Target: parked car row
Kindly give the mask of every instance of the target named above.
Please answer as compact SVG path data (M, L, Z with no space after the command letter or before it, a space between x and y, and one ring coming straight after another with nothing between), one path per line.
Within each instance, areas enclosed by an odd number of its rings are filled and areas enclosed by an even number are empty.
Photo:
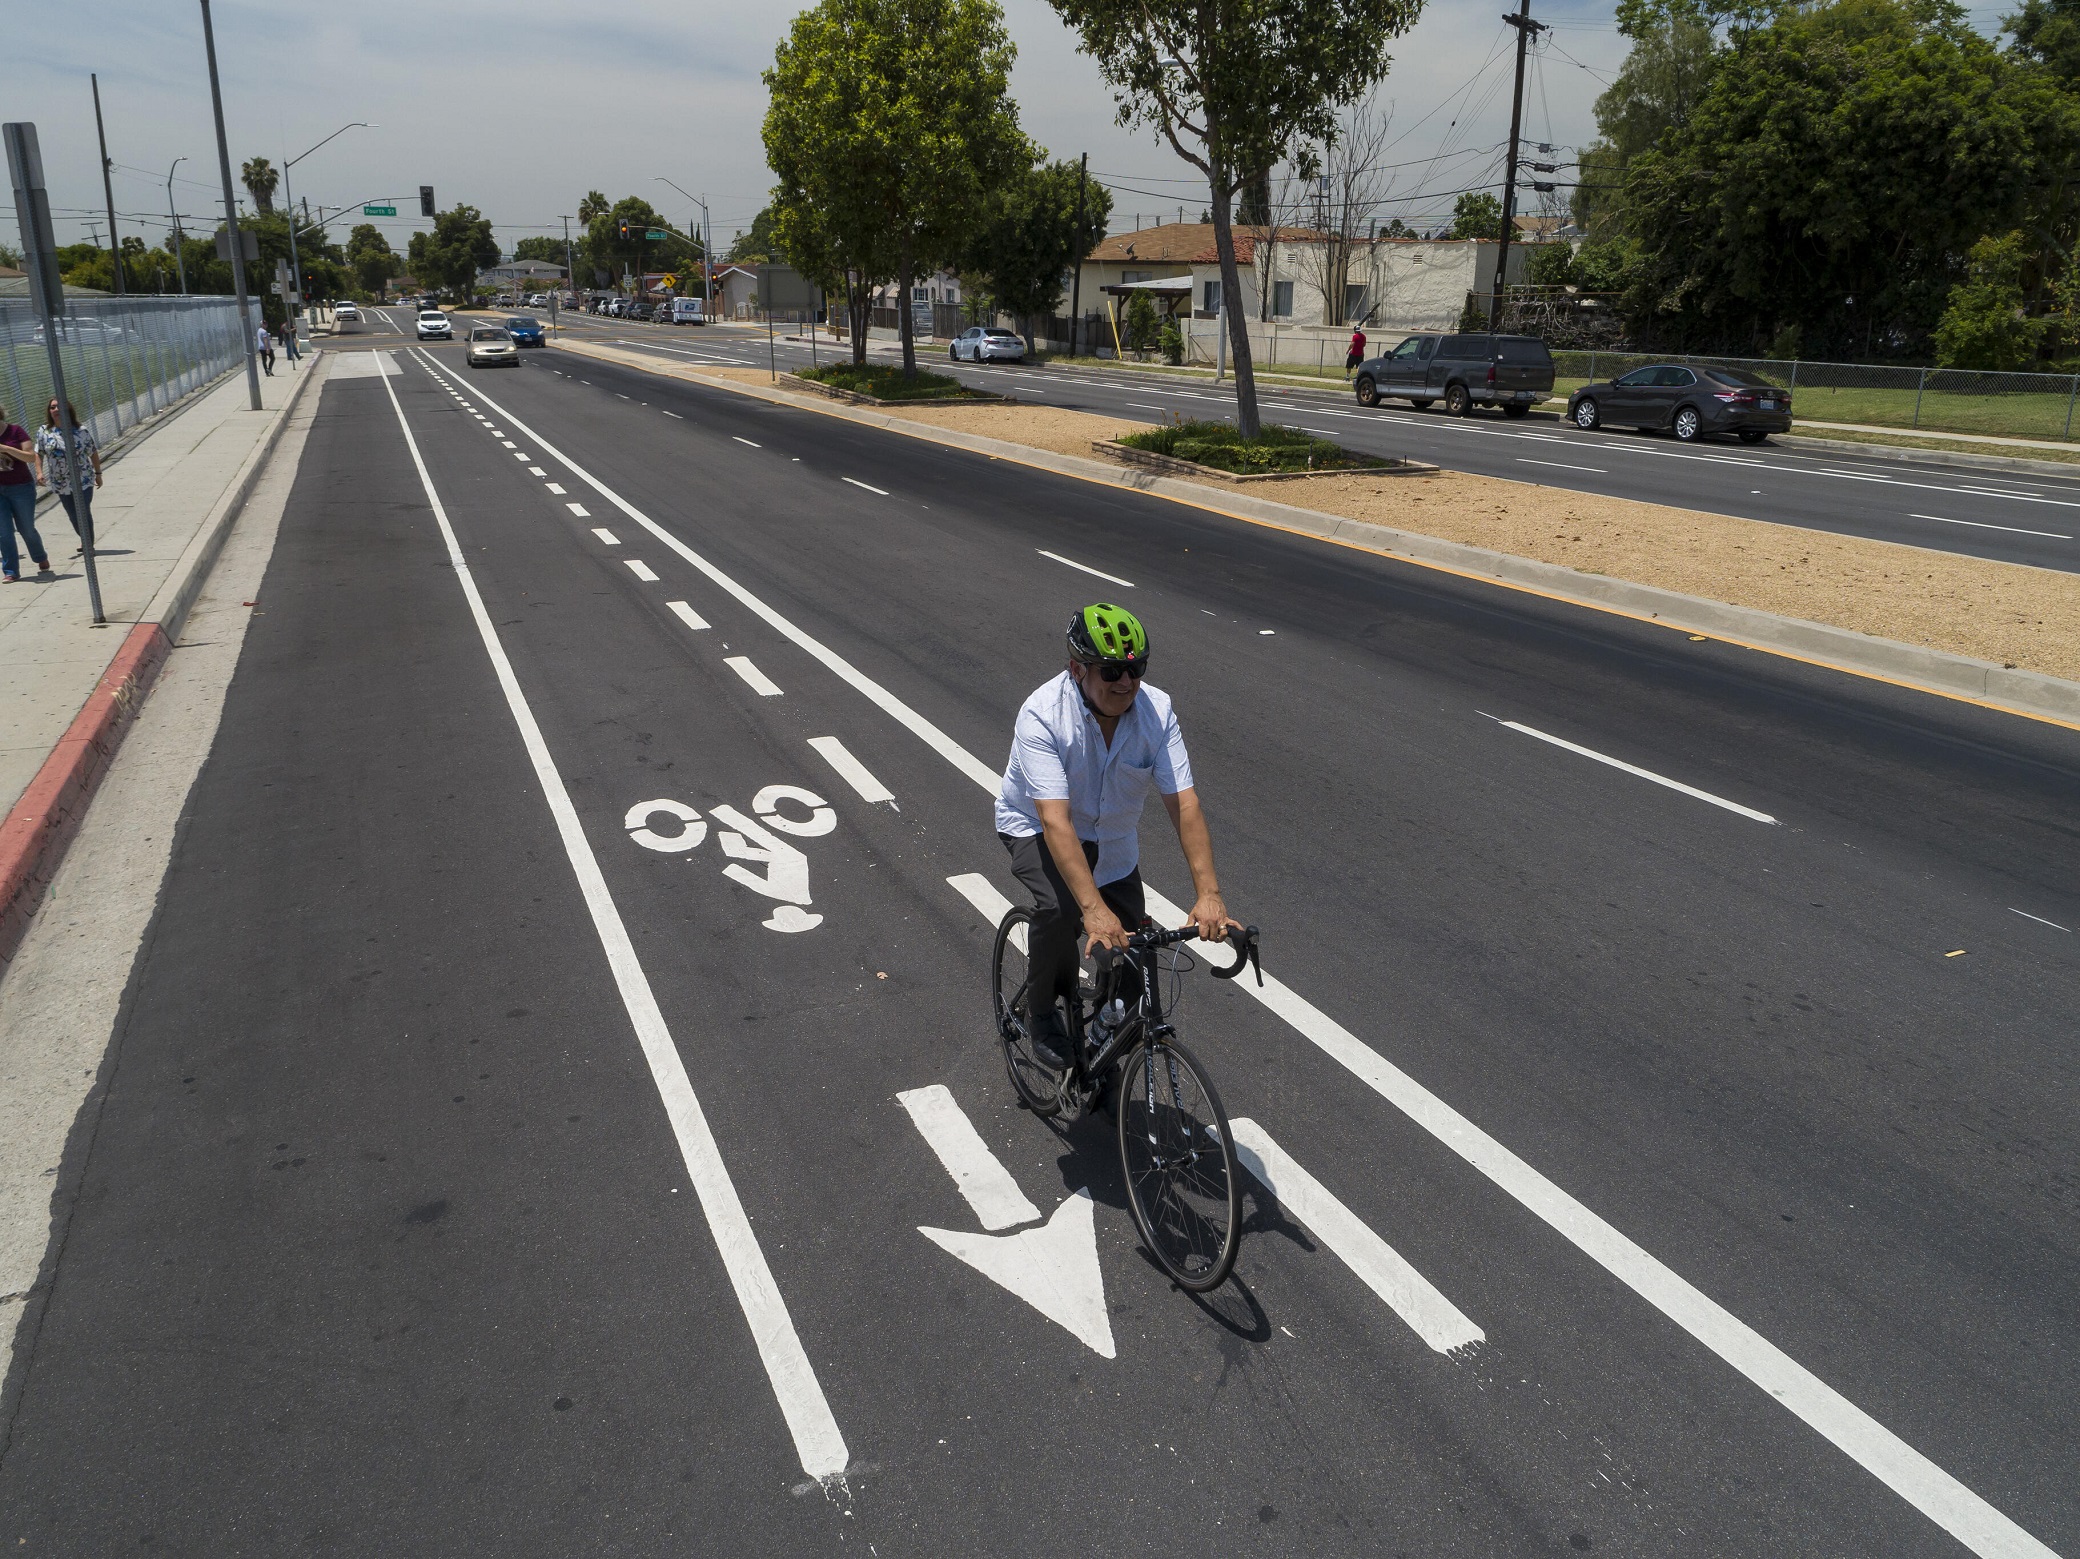
M1441 402L1447 414L1463 417L1478 407L1499 407L1507 417L1522 417L1551 394L1555 381L1554 361L1545 343L1536 337L1485 333L1424 333L1407 336L1389 352L1359 364L1353 382L1358 403L1373 408L1388 399L1404 400L1420 411ZM1662 362L1634 369L1612 380L1584 385L1569 394L1566 417L1586 431L1610 424L1671 433L1685 443L1713 434L1733 434L1746 443L1760 443L1772 433L1788 432L1792 424L1790 392L1746 369Z
M703 300L696 298L672 298L653 303L649 300L620 297L598 297L589 301L585 312L604 317L678 325L699 325L707 323Z

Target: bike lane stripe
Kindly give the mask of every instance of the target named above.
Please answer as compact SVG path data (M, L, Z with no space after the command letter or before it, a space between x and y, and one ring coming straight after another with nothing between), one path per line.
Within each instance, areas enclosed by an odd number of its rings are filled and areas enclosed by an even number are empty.
M846 1446L764 1256L648 980L563 781L492 622L394 389L384 381L428 502L565 849L701 1205L806 1473L822 1482L842 1477L849 1461Z
M897 1094L897 1099L953 1179L985 1230L996 1231L1039 1220L1042 1215L992 1153L946 1086L936 1084Z
M1283 983L1266 974L1261 988L1241 979L1236 984L1557 1232L1911 1505L1983 1559L2060 1559L2053 1550L1636 1244ZM545 439L540 447L768 624L861 692L987 792L997 792L1001 777L932 723L737 582ZM1146 891L1150 912L1174 925L1183 924L1186 913L1151 888ZM963 877L948 880L995 924L1002 919ZM433 371L452 374L421 349L414 349ZM1008 909L1010 903L980 878L980 886ZM535 438L523 421L510 417L510 425Z

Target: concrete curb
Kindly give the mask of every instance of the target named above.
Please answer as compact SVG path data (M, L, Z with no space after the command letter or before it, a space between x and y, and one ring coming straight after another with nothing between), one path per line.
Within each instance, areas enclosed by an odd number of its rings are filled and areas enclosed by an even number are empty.
M11 961L120 745L180 635L185 619L225 540L320 366L314 360L202 525L139 620L132 625L87 702L0 825L0 967Z
M1226 517L1297 533L1454 574L1888 683L2080 730L2080 682L1643 584L1613 579L1506 553L1341 517L1157 474L913 422L893 416L684 370L565 343L563 349L670 377L676 377L1095 483L1140 491Z

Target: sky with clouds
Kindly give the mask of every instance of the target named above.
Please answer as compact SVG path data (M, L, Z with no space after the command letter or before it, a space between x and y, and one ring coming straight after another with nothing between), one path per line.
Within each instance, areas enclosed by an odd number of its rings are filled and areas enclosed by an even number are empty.
M751 221L770 182L759 135L767 95L761 79L794 8L728 0L620 0L612 7L576 7L563 0L359 0L335 8L288 0L212 0L232 167L257 154L283 164L351 120L367 121L298 163L289 177L298 198L331 206L392 200L401 217L379 221L399 249L416 224L418 186L431 183L442 208L464 200L487 214L506 248L528 234L558 234L586 190L643 195L679 225L692 209L662 178L708 200L718 244ZM159 243L167 226L168 178L184 222L213 226L222 201L197 0L65 0L62 27L28 21L34 44L9 64L6 116L37 122L61 242L105 232L88 73L99 73L120 228ZM1502 0L1434 0L1397 44L1378 102L1391 116L1389 215L1423 226L1448 212L1454 191L1498 183L1510 108L1510 31L1501 20ZM1089 153L1092 172L1114 189L1114 230L1200 214L1205 186L1152 134L1118 128L1108 90L1046 0L1002 0L1018 53L1013 90L1025 131L1056 157ZM1526 84L1525 137L1569 148L1594 139L1593 101L1625 57L1609 0L1533 0L1533 16L1552 23ZM2000 5L1972 10L1982 31L1996 28ZM10 202L0 230L14 236Z

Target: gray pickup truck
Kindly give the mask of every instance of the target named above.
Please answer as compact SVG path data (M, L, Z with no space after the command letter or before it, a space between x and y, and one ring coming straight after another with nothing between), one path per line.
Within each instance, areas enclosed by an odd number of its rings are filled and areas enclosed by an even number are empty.
M1555 379L1553 359L1544 342L1536 337L1481 334L1420 334L1407 337L1388 353L1360 364L1355 377L1356 396L1361 406L1374 407L1384 398L1403 398L1422 410L1442 399L1447 413L1463 417L1473 406L1500 406L1509 417L1521 417L1551 393Z

